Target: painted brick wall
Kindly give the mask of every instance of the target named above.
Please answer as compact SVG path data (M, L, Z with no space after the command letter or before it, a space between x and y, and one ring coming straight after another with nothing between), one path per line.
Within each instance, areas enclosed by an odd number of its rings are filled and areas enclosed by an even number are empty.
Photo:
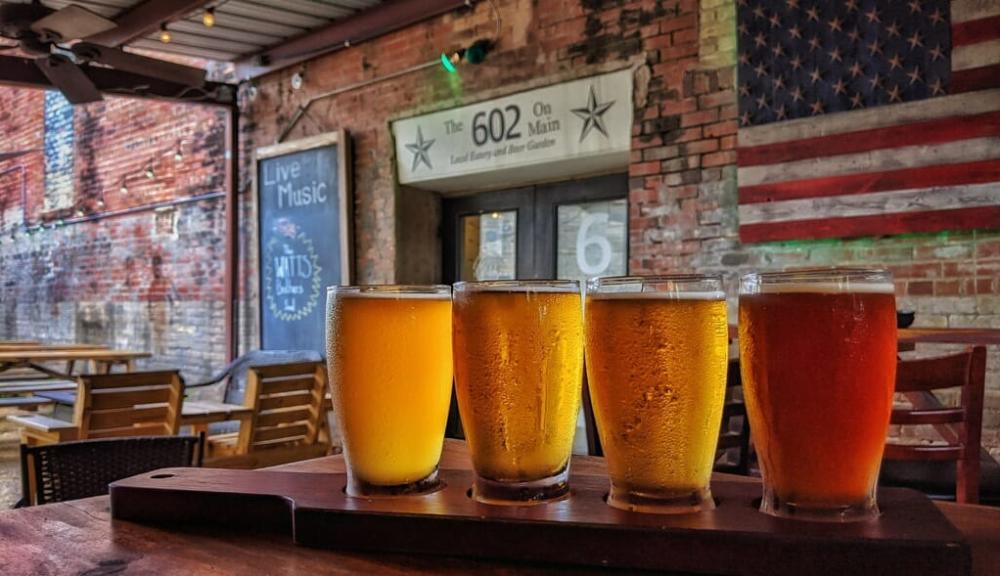
M897 274L900 304L917 310L917 325L980 326L1000 327L998 270L1000 231L994 231L825 242L742 245L737 235L736 182L735 6L732 0L497 0L504 19L499 47L481 66L450 77L433 68L318 101L289 135L291 139L344 128L353 136L357 282L372 283L408 280L404 249L398 245L397 218L420 217L405 213L394 177L394 153L389 130L390 121L632 65L636 67L636 95L630 168L630 272L637 273L700 271L724 273L734 295L738 274L750 270L840 264L887 265ZM441 52L493 34L494 21L488 4L481 2L470 10L457 12L259 79L259 95L244 109L243 157L248 160L254 147L271 144L301 104L311 95L389 74L436 58ZM256 343L255 215L252 202L243 201L241 250L249 256L244 269L243 348ZM1000 350L992 348L990 352L984 443L1000 456ZM289 77L300 71L305 73L305 88L292 91ZM244 164L244 199L249 201L249 160Z
M214 108L121 98L74 108L67 114L57 93L0 87L0 151L29 150L27 154L0 162L0 337L98 343L154 353L146 367L181 367L190 380L206 376L224 363L224 199L213 195L224 191L225 112ZM52 167L59 167L59 178L52 178ZM153 178L144 174L152 166ZM73 124L61 125L68 116Z

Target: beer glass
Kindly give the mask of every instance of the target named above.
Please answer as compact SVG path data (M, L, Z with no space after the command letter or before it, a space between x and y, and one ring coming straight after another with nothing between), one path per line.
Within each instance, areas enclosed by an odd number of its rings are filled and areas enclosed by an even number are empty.
M764 492L760 510L774 516L833 521L865 520L878 516L875 491L892 407L897 347L894 289L891 276L887 271L855 268L835 268L744 275L742 279L739 307L739 349L744 395L762 471Z
M599 278L589 281L585 311L587 373L590 394L610 477L609 505L625 510L664 513L693 512L715 508L709 486L716 450L725 395L728 360L728 329L725 297L719 276L674 276Z
M390 495L430 491L438 486L437 473L449 408L452 383L451 299L449 286L338 286L327 289L327 356L333 405L342 439L348 475L347 493L352 496Z
M581 399L583 353L582 304L578 281L496 281L457 283L454 288L454 326L456 391L460 414L476 474L473 496L479 501L494 503L532 503L557 498L567 494L570 456Z

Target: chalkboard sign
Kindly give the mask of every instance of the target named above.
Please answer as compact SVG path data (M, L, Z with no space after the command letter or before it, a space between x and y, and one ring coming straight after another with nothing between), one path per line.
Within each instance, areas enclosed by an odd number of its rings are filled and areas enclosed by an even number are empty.
M275 350L308 350L325 351L325 295L327 285L350 284L352 263L351 205L348 175L349 167L346 134L340 131L256 150L259 226L260 312L261 348Z

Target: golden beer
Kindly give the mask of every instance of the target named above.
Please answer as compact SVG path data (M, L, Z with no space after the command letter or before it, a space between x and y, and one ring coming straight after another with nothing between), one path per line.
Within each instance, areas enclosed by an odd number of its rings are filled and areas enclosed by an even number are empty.
M566 478L581 398L583 351L582 309L578 282L521 283L517 282L491 282L487 283L460 283L455 286L454 325L456 390L463 425L477 476L475 495L480 500L536 500L559 496L567 492Z
M415 491L435 484L449 407L452 381L451 299L449 287L389 287L338 287L329 289L327 312L327 354L333 404L343 442L349 478L348 492L353 495Z
M709 486L715 456L724 401L728 354L728 331L726 305L718 277L656 277L599 279L591 282L586 305L586 347L588 384L611 481L608 503L616 507L636 511L683 512L713 508Z

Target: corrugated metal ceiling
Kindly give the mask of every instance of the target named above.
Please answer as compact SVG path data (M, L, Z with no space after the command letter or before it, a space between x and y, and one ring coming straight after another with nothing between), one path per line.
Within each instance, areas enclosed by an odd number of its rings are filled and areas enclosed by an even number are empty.
M220 0L206 5L215 9L215 25L209 29L202 22L203 9L198 10L184 18L167 24L172 38L168 44L159 41L159 31L128 43L131 47L227 62L231 62L250 56L365 9L380 4L382 0ZM144 0L46 0L42 3L53 8L61 8L71 4L79 5L108 18L114 19Z

